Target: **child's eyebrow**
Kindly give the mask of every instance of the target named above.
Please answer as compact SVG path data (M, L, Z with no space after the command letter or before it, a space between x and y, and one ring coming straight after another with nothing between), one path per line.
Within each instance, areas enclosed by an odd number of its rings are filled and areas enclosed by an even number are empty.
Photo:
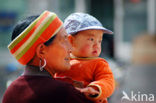
M95 35L91 33L87 33L87 36L95 36Z

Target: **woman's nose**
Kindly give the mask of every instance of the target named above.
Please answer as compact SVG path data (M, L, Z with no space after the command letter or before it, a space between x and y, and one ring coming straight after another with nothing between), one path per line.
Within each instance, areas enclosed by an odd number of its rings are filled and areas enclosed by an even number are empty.
M69 52L71 53L72 49L72 47L68 40L67 41L67 47Z

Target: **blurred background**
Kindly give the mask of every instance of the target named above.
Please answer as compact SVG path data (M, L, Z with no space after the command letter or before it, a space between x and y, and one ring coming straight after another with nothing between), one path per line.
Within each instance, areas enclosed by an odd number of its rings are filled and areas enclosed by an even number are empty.
M143 98L143 101L139 101L142 103L156 103L156 96L153 101L149 101L151 94L155 96L156 92L156 30L156 0L0 0L0 102L4 92L10 83L23 73L23 66L17 63L15 59L11 56L6 46L10 43L11 33L15 23L19 20L31 15L37 15L41 13L45 10L53 11L63 20L70 14L74 12L83 12L88 13L94 16L99 20L100 20L103 26L113 31L114 33L113 35L105 34L103 37L102 50L101 57L107 60L114 74L116 81L116 89L113 95L109 99L109 103L130 103L137 102L133 100L129 101L120 99L123 97L123 90L131 98L133 92L138 99L141 95L146 94L147 96Z

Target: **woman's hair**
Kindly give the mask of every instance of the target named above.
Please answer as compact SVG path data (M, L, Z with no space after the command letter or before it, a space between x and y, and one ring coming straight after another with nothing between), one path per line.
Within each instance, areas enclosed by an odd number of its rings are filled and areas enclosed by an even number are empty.
M30 16L20 21L16 24L12 33L11 41L12 40L13 40L27 28L33 21L39 17L39 15L35 16ZM54 36L43 44L47 45L45 46L47 46L52 43L53 39L56 37Z

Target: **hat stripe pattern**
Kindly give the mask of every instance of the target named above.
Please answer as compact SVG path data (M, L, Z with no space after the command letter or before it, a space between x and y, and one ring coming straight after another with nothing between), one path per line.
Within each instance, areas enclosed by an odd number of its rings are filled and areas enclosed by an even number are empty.
M8 47L13 56L22 64L24 65L28 63L33 57L35 53L36 46L41 43L43 43L47 41L52 37L59 31L62 26L63 23L62 22L56 15L57 14L47 11L46 11L43 13L22 32L16 39L12 41Z
M21 57L34 43L40 36L45 29L46 27L47 29L47 27L51 21L50 19L48 23L48 16L47 18L43 20L41 24L37 27L33 34L29 37L25 43L13 54L16 58L17 59L21 58ZM24 52L21 52L22 51Z
M48 12L46 12L43 16L43 14L32 23L28 26L30 27L28 27L19 35L20 36L15 39L14 40L10 46L9 44L9 49L11 49L11 53L14 53L27 39L32 35L35 30L41 23L45 18L46 17L47 17ZM14 42L15 41L17 42Z

